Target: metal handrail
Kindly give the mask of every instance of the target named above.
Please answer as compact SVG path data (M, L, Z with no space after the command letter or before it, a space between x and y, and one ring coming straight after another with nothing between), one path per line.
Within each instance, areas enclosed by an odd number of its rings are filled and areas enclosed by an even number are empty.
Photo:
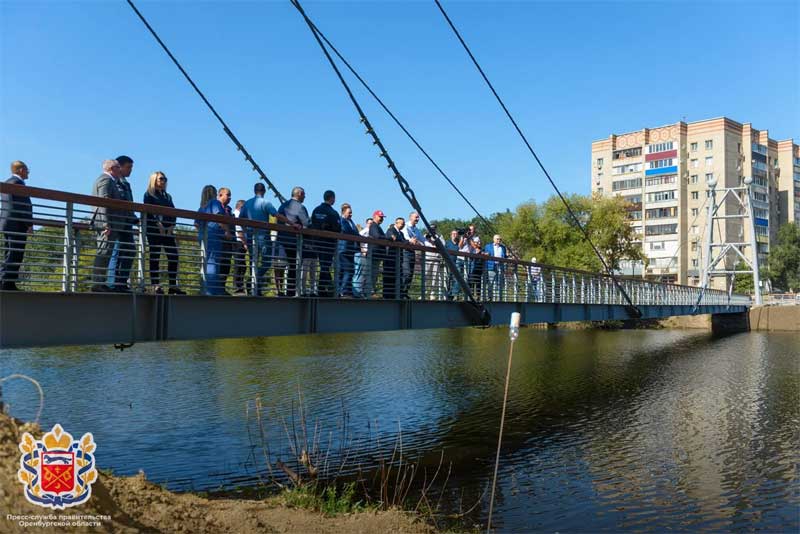
M321 268L308 253L310 240L319 253L333 255L332 275L338 280L337 270L341 269L339 243L350 242L358 255L366 247L365 263L384 262L381 273L398 286L392 294L400 296L404 291L412 298L462 298L450 285L450 275L444 271L438 252L429 247L309 229L297 229L290 226L210 214L20 185L0 183L0 193L30 197L36 201L49 201L49 204L34 204L34 219L30 222L37 228L65 228L62 234L39 235L37 243L48 250L28 247L23 269L28 275L24 289L37 290L60 277L59 287L64 291L79 291L81 274L91 270L85 262L93 256L91 249L95 236L92 226L80 217L89 218L95 207L174 217L176 221L173 237L187 250L180 250L178 277L195 277L198 272L186 269L201 268L203 279L208 258L208 236L198 236L193 221L212 222L260 231L269 236L273 247L284 245L273 236L277 233L296 239L296 258L284 258L276 253L254 259L242 251L231 257L246 264L246 276L250 278L249 287L254 287L257 267L253 262L266 260L271 270L276 263L284 262L306 275L313 269L312 278L320 274ZM483 273L478 280L470 278L480 300L494 300L597 304L623 304L621 297L607 275L508 258L499 258L450 250L469 278L473 267L491 261L499 266L494 276ZM700 295L700 288L655 282L631 277L618 277L620 282L637 305L693 303ZM146 278L145 256L150 253L147 233L142 234L138 223L131 226L135 265L131 270L131 286L142 287ZM749 305L749 297L742 295L729 295L724 291L708 290L703 297L704 303ZM411 257L415 267L410 276L414 287L396 280L409 275L400 264ZM487 294L488 278L499 280L500 291L494 284ZM376 250L390 251L374 256ZM280 290L273 288L273 294L280 294ZM53 247L61 249L60 256Z

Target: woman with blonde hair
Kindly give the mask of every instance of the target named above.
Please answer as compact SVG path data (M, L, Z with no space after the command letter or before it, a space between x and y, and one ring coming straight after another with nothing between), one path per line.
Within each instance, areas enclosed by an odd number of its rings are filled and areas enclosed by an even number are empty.
M178 259L178 250L174 230L176 220L174 216L145 213L143 218L148 247L149 259L149 272L153 291L158 294L163 294L165 290L161 287L160 268L160 258L162 251L167 259L167 269L169 285L167 293L181 295L186 293L177 287ZM142 203L171 208L175 208L171 196L167 191L167 177L162 171L156 171L150 175L147 189Z

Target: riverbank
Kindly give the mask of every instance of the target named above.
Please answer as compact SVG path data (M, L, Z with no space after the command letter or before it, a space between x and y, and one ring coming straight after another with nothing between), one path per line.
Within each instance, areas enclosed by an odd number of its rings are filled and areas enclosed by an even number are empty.
M749 310L749 327L751 331L778 332L786 331L791 332L800 332L800 306L788 305L784 306L755 306ZM664 328L693 329L711 330L711 315L704 315L670 317L660 321L660 326Z
M23 495L23 486L17 479L20 453L18 447L22 433L29 432L38 438L43 434L38 426L30 423L24 424L0 413L0 510L4 510L0 522L0 532L8 533L27 532L49 532L184 533L212 532L219 533L317 533L322 534L346 532L367 533L428 534L434 530L412 515L401 511L366 511L329 517L317 512L291 507L281 495L263 500L208 499L192 494L176 494L146 480L143 474L132 477L120 477L102 473L92 487L92 497L86 504L58 512L30 504ZM21 526L19 520L9 519L7 514L18 516L45 515L53 514L62 516L79 515L106 516L100 527L42 528Z

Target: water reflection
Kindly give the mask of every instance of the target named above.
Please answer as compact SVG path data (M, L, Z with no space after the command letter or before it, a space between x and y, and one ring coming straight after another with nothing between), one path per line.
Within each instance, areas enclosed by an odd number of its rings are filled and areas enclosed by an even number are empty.
M792 529L798 528L800 395L799 341L796 335L750 333L714 340L709 334L677 331L523 331L516 347L496 508L497 524L509 529L598 530ZM504 330L450 330L232 340L138 345L122 354L107 348L53 349L1 352L0 376L19 371L39 380L47 393L43 424L60 423L74 433L94 431L100 465L128 475L143 469L151 479L177 489L209 489L253 480L263 465L253 453L246 410L258 396L272 415L289 416L300 391L310 420L319 420L326 432L339 433L346 412L352 437L360 445L356 462L369 463L378 442L388 446L400 426L405 447L423 454L434 465L442 448L454 467L448 506L455 511L478 500L489 480L502 395L508 340ZM15 415L29 418L36 410L36 395L23 383L9 385L3 392ZM272 451L287 454L286 431L273 419L265 427ZM484 512L479 505L473 517L480 521Z

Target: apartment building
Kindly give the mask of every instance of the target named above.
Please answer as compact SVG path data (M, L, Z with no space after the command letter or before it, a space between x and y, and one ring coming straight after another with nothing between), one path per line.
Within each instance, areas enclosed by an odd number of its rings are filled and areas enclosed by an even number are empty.
M757 246L760 262L766 261L780 223L788 221L800 221L800 163L798 146L791 139L778 142L770 139L767 131L723 117L689 123L683 122L621 134L611 134L608 139L592 142L592 192L604 195L620 195L630 202L631 223L640 237L647 264L623 265L622 273L692 285L699 285L703 263L703 240L707 231L708 181L715 179L717 189L742 186L744 177L753 177L752 192ZM750 240L750 228L742 219L730 218L715 223L715 231L730 241L742 242ZM740 207L736 199L728 199L718 213L732 215L739 213ZM725 260L727 268L733 268L736 258L732 255ZM719 279L715 285L725 283ZM747 246L745 253L752 253Z

